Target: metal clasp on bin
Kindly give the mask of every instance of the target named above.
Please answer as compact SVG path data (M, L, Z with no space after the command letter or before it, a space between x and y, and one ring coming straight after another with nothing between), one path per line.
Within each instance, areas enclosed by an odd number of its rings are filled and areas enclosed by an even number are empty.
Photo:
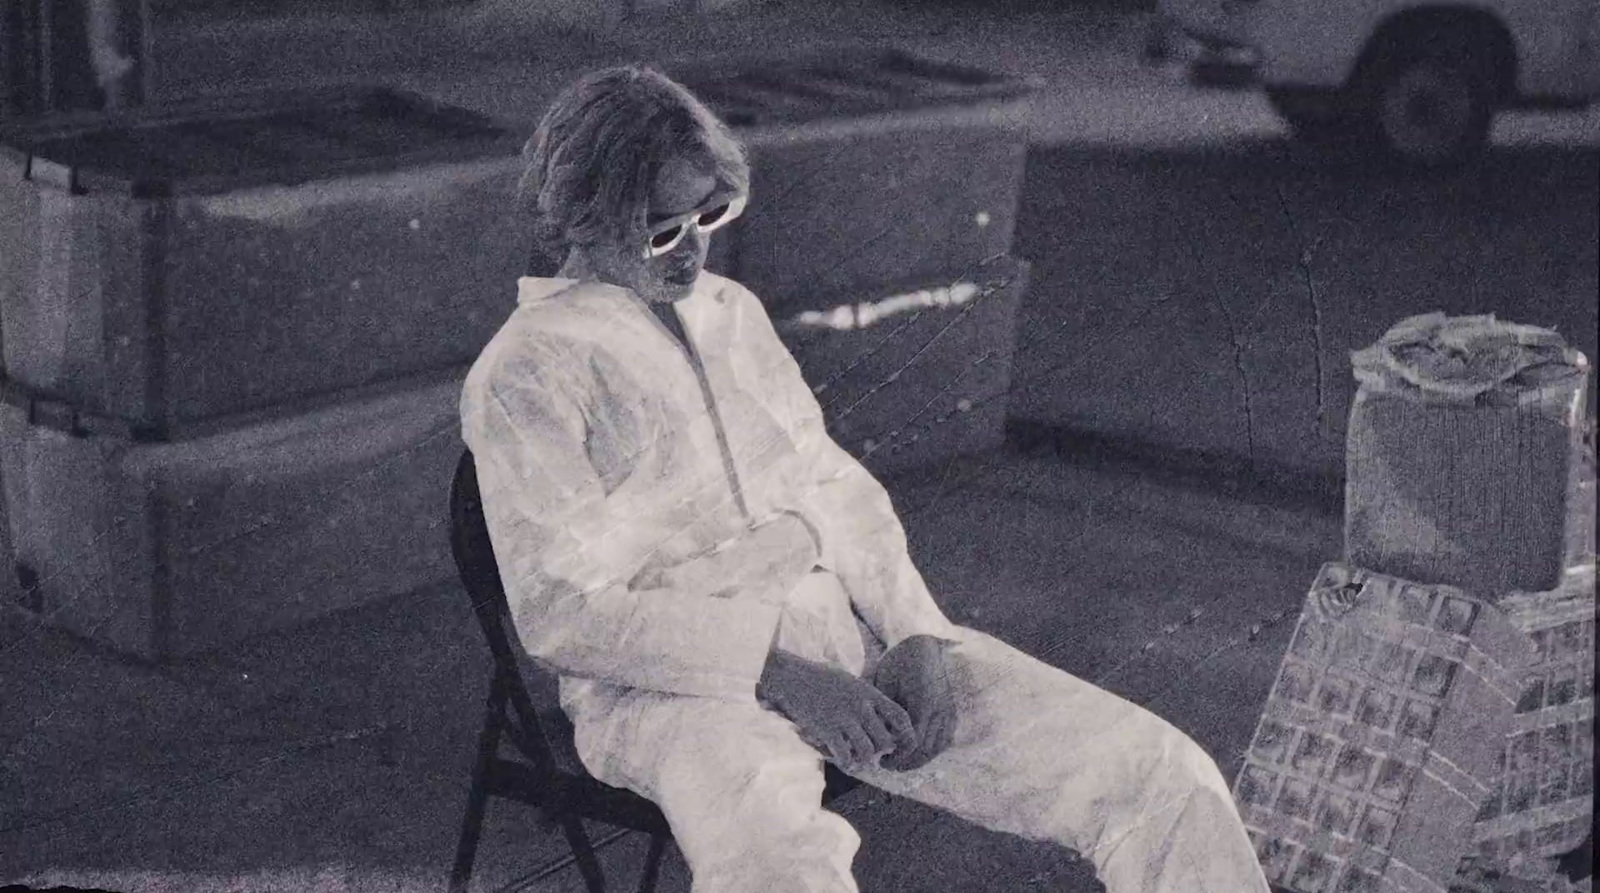
M0 373L0 401L21 411L30 426L44 427L65 433L76 438L103 437L141 442L150 442L162 439L161 432L157 429L131 423L121 419L83 411L64 400L46 396Z
M30 425L47 427L80 437L84 434L79 424L79 413L76 408L60 401L46 398L29 398L27 410L27 420Z

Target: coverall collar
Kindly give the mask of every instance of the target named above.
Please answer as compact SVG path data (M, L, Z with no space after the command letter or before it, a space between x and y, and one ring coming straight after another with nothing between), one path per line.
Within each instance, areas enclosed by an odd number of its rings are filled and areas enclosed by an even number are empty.
M640 305L640 309L649 309L628 289L593 280L582 280L554 277L537 277L525 276L518 279L518 303L522 306L531 306L551 299L575 287L626 299ZM691 327L709 293L714 296L718 291L715 277L708 272L703 272L690 295L674 304L680 315Z
M567 278L525 276L518 279L518 303L522 305L531 305L545 301L573 287L581 284L593 289L601 289L619 294L629 294L628 290L596 281L585 281Z

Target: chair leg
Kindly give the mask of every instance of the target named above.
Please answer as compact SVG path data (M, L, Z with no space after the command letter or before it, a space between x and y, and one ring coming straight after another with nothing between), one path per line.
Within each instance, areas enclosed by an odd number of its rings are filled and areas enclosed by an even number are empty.
M639 893L654 893L659 874L659 870L669 836L665 834L654 834L651 838L640 886Z
M563 827L581 875L590 893L605 893L605 881L591 841L583 827L581 819L574 815L568 815L563 820Z
M469 884L488 799L488 773L498 752L506 699L504 689L497 676L491 686L484 724L480 732L478 751L472 775L471 787L449 888L450 893L465 893Z

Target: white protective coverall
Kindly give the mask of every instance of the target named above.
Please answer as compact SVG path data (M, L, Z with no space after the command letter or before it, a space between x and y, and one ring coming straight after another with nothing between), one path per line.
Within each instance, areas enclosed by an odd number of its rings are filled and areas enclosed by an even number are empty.
M905 535L883 488L826 434L819 405L755 295L731 280L704 272L691 296L674 305L694 350L690 353L631 291L598 283L522 278L518 306L467 376L461 404L464 440L475 455L488 523L518 634L529 654L561 673L561 704L574 722L578 754L598 780L633 790L661 805L692 871L696 893L842 893L858 890L850 869L860 838L843 818L822 808L822 757L787 720L753 694L772 644L866 675L876 653L918 633L954 640L949 656L960 716L950 748L922 768L902 773L871 767L852 773L882 790L939 807L989 828L1060 843L1090 858L1110 893L1264 893L1268 887L1215 762L1186 736L1155 715L976 631L953 625L936 605L909 557ZM685 591L645 572L693 559L786 510L800 513L820 535L819 567L792 591Z

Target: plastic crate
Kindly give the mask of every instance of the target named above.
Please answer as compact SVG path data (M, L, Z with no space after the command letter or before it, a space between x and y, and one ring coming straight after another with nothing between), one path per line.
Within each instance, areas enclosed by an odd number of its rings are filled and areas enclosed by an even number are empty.
M1531 646L1526 663L1517 668L1522 674L1520 695L1492 791L1485 798L1472 831L1473 846L1462 872L1465 878L1481 877L1484 872L1532 880L1557 893L1584 893L1592 888L1592 878L1573 885L1554 872L1550 861L1579 847L1592 828L1594 807L1594 676L1596 668L1595 527L1595 424L1591 418L1569 504L1567 562L1560 587L1550 592L1512 593L1496 603L1513 625L1530 637Z
M1330 562L1314 581L1235 786L1235 798L1270 881L1296 893L1398 893L1445 890L1470 846L1469 829L1491 787L1516 703L1519 678L1511 668L1524 660L1529 640L1489 603L1447 585L1423 585Z
M1471 833L1478 864L1502 871L1513 870L1517 861L1555 857L1579 845L1592 828L1594 800L1594 699L1596 604L1592 564L1587 575L1575 574L1564 589L1546 593L1517 593L1500 603L1511 623L1529 636L1532 644L1527 660L1517 668L1521 671L1520 695L1491 792L1484 799Z

